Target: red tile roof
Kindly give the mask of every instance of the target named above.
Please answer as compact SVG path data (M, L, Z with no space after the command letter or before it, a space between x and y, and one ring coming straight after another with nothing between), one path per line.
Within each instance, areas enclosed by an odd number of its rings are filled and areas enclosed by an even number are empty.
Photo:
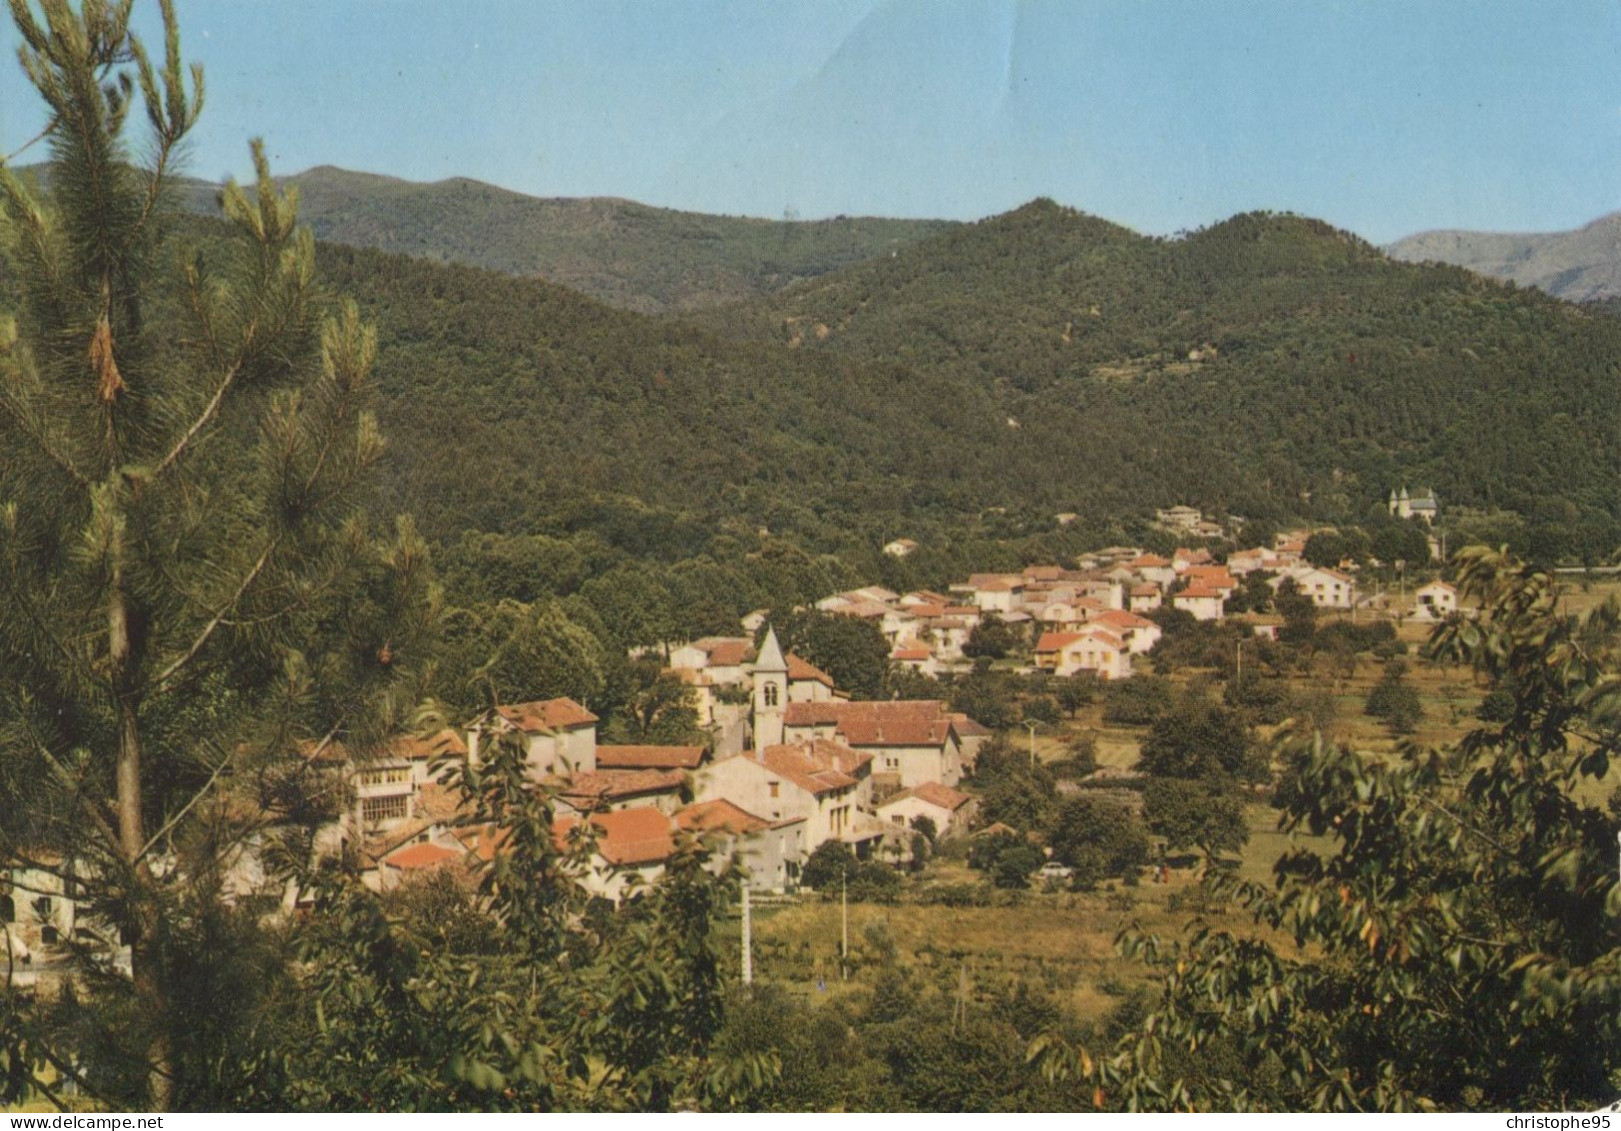
M677 791L685 780L684 771L677 769L606 769L575 773L569 778L561 780L561 795L573 801L611 801L644 794Z
M723 640L708 650L708 661L710 666L726 667L739 666L749 659L754 650L751 643L745 640Z
M906 792L922 800L946 809L954 811L973 800L972 796L935 782L926 782L914 787Z
M425 737L409 734L401 735L389 742L389 752L397 757L416 761L455 757L465 758L468 752L466 745L455 731L445 728L435 734Z
M952 721L941 700L904 700L852 702L835 700L826 702L789 704L785 714L785 725L789 727L833 726L837 735L850 746L900 745L905 746L938 746L946 742Z
M656 808L644 807L591 815L590 822L597 830L596 853L610 864L626 866L658 862L666 859L675 851L670 818ZM581 824L577 818L562 818L553 823L553 836L560 849L567 849L569 836Z
M705 751L704 746L618 745L597 745L596 750L596 763L599 769L696 769L702 761Z
M994 732L973 720L966 713L954 712L949 715L956 730L961 737L988 737Z
M1154 622L1130 612L1119 610L1109 610L1094 617L1092 623L1125 630L1155 628Z
M1124 649L1124 639L1108 626L1093 624L1088 624L1083 630L1081 636L1086 639L1094 641L1117 650Z
M890 658L899 661L926 661L933 655L928 647L916 647L914 648L896 648L891 653Z
M835 686L833 678L827 673L789 651L786 655L789 682L808 681L820 682L831 689Z
M1222 598L1226 596L1219 590L1202 585L1192 585L1175 595L1176 599L1187 598L1203 599L1208 598Z
M464 853L430 843L419 843L398 850L385 857L382 864L403 871L425 870L464 858Z
M699 834L722 831L735 835L748 834L770 826L769 822L724 799L716 799L690 805L678 811L674 816L674 821L679 828Z
M596 723L599 718L573 700L565 697L498 707L499 715L517 729L526 733L538 733L572 729Z
M855 786L859 780L854 774L871 763L872 755L855 751L840 743L821 738L798 743L769 746L760 751L757 760L768 769L807 791L817 796Z
M1045 653L1058 652L1063 648L1082 639L1081 633L1044 632L1038 641L1035 649L1035 653Z

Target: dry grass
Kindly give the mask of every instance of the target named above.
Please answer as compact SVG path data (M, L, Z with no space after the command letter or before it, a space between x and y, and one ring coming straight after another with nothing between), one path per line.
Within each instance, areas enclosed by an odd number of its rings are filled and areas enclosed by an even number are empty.
M898 962L944 981L957 976L964 967L978 980L1020 978L1045 986L1084 1018L1098 1021L1151 976L1146 967L1118 956L1114 940L1122 929L1133 925L1168 938L1182 937L1199 916L1185 906L1200 882L1196 869L1175 869L1166 883L1112 884L1097 892L1030 891L1017 906L951 907L905 903L889 906L851 903L849 910L852 974L849 984L839 979L840 905L808 894L798 905L761 910L754 927L756 975L817 999L861 991L880 962L882 940L889 940ZM1247 879L1269 879L1273 863L1291 842L1275 829L1275 812L1258 804L1248 812L1253 837L1240 871ZM1268 935L1285 949L1290 942L1259 927L1241 910L1228 906L1201 917L1203 922L1240 933ZM925 882L932 884L977 883L978 875L956 861L932 864ZM737 938L734 923L727 937Z

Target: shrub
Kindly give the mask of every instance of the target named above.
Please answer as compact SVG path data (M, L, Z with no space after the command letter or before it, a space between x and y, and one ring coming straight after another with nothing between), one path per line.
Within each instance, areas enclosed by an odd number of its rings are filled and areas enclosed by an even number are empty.
M1249 732L1237 714L1225 708L1197 702L1187 702L1156 720L1142 745L1139 768L1153 776L1193 779L1212 777L1223 777L1259 780L1266 776L1265 768L1253 757Z
M1089 886L1108 876L1126 876L1148 862L1149 840L1141 820L1129 807L1094 796L1082 796L1068 799L1061 807L1051 835L1054 858L1074 869L1075 886Z
M840 841L830 840L822 843L808 858L802 871L801 878L802 885L818 890L837 888L842 877L847 883L854 879L857 873L857 861L848 847Z
M1043 854L1024 837L1003 833L978 839L970 849L969 866L984 872L989 880L998 888L1027 888L1029 876L1044 864Z
M1423 717L1423 708L1417 692L1406 679L1406 666L1400 659L1393 659L1387 663L1381 680L1369 692L1364 708L1366 714L1382 720L1393 734L1411 734Z
M1164 840L1171 851L1196 847L1210 857L1219 852L1238 852L1248 843L1249 835L1242 801L1232 790L1212 781L1193 781L1174 779L1152 779L1144 789L1144 818L1149 829Z
M1127 725L1149 725L1172 708L1172 697L1169 682L1161 677L1138 675L1125 680L1108 684L1104 696L1105 704L1102 717L1105 722Z
M901 874L894 868L879 861L866 861L858 864L846 890L850 899L864 902L890 904L896 903L902 884Z

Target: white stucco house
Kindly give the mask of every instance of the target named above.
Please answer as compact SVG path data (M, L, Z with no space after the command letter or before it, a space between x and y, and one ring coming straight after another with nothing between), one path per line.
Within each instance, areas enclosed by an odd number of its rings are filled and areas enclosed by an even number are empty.
M1414 595L1414 605L1411 614L1412 619L1419 621L1432 622L1443 620L1458 610L1458 595L1456 589L1446 581L1436 580L1418 589Z

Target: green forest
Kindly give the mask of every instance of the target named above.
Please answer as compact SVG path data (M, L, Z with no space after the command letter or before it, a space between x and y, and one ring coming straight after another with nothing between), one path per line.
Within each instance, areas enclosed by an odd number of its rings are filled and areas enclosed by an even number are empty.
M172 3L161 0L162 43L133 34L132 0L12 0L24 71L48 110L39 164L0 175L0 864L94 910L64 946L73 974L56 995L21 992L8 930L0 1008L0 1101L109 1110L1519 1109L1607 1103L1620 1081L1615 813L1595 800L1621 747L1621 605L1569 616L1548 565L1609 560L1621 538L1615 381L1621 322L1450 268L1396 264L1357 238L1301 217L1251 214L1172 239L1151 239L1043 201L966 227L826 229L770 260L783 229L761 226L733 251L747 276L714 305L716 258L665 234L628 248L622 304L700 315L640 314L534 278L317 240L256 140L253 184L222 189L217 217L186 212L198 186L172 179L203 106L202 71L187 64ZM554 787L536 781L516 733L436 770L478 833L476 882L373 892L317 840L348 801L338 754L361 766L403 734L436 735L494 704L567 694L598 713L607 742L702 743L688 690L662 672L657 649L769 611L788 646L864 698L934 694L1031 743L1029 758L1000 738L970 781L994 816L1044 833L1077 893L1142 872L1150 842L1135 818L1059 792L1054 769L1036 764L1034 728L1086 703L1096 689L992 671L1013 638L980 632L973 674L943 683L891 669L876 628L799 608L841 587L942 585L972 572L1062 561L1109 541L1170 548L1152 513L1177 502L1245 520L1252 539L1296 521L1342 524L1309 544L1310 558L1419 552L1422 532L1385 514L1387 492L1432 486L1473 541L1449 567L1478 617L1438 625L1423 659L1472 674L1491 699L1455 745L1370 758L1328 741L1260 682L1295 654L1397 651L1373 631L1317 629L1309 600L1280 588L1284 634L1244 681L1242 639L1169 612L1160 667L1236 665L1221 702L1173 698L1164 676L1134 677L1106 693L1105 713L1143 726L1144 818L1169 845L1203 853L1200 905L1241 907L1257 932L1198 926L1178 940L1124 928L1116 945L1155 980L1099 1020L1062 1007L1043 979L974 983L965 967L907 968L881 929L862 939L874 980L821 1006L781 985L741 989L725 939L740 876L710 868L712 841L680 835L661 881L618 906L582 891L596 836L587 820L559 835ZM965 853L983 881L940 900L1013 907L1044 854L1011 828ZM1263 798L1294 841L1263 882L1221 868ZM816 867L881 906L903 883L897 867L827 856ZM1369 713L1410 734L1417 706L1393 661ZM230 886L248 846L265 871L247 890ZM921 546L904 560L879 549L902 534ZM1096 754L1075 746L1066 781Z

